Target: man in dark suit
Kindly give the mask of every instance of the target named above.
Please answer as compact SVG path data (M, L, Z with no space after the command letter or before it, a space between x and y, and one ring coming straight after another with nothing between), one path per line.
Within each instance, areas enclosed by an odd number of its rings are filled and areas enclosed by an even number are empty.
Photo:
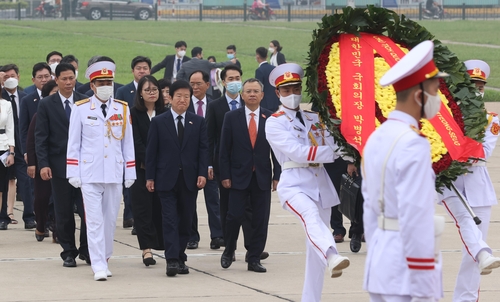
M133 108L138 83L141 78L146 75L150 75L151 65L151 60L147 57L141 56L137 56L132 60L131 65L134 80L130 83L121 87L117 90L115 95L115 99L125 101L128 103L129 108ZM133 227L133 214L131 208L131 202L130 198L129 189L124 188L123 192L124 198L123 228ZM131 234L135 234L135 230L133 229Z
M19 133L19 111L21 100L27 95L18 89L19 73L18 67L14 64L7 64L2 67L0 71L4 72L4 87L2 90L2 98L11 102L14 116L15 134L15 161L14 166L9 168L9 190L16 190L16 180L20 195L23 200L24 207L23 214L23 219L25 223L25 229L34 229L36 226L33 201L33 188L31 179L27 176L27 166L22 152ZM0 214L0 229L3 229L3 225L2 221L6 220L1 218L4 216ZM2 194L2 200L6 202L8 194ZM11 205L15 201L10 201ZM5 230L7 227L5 224Z
M58 240L63 250L60 255L63 260L63 267L76 267L76 256L90 264L88 249L81 190L73 187L66 178L68 129L69 129L69 119L74 102L86 98L86 96L73 91L76 80L74 67L67 63L61 63L56 68L56 81L60 91L41 100L37 112L37 121L35 133L36 153L41 179L51 181ZM75 222L73 210L75 203L81 220L80 231L80 248L76 248L75 237Z
M267 118L271 116L272 112L259 106L264 95L262 82L252 77L243 83L242 97L245 101L245 106L236 110L227 113L224 120L221 138L220 155L220 174L222 185L229 190L229 203L226 221L226 246L221 258L221 266L226 269L231 265L241 222L245 219L246 204L240 201L249 199L252 210L251 224L252 228L252 235L248 247L248 270L258 272L266 272L265 268L260 263L260 258L266 243L270 211L271 189L275 190L281 173L281 168L273 155L274 174L271 168L271 149L265 134L265 123Z
M265 47L260 47L256 49L256 59L259 65L255 72L255 76L264 86L264 97L260 105L263 108L265 108L273 112L276 112L281 104L275 92L275 87L272 86L269 81L269 75L275 67L267 63L267 55L268 51Z
M178 274L188 274L189 270L185 263L187 256L185 252L193 218L198 190L205 186L207 176L208 146L205 121L202 117L187 111L192 95L192 88L187 81L177 80L170 88L171 102L172 106L170 110L152 119L149 131L146 152L146 186L150 192L157 191L162 205L163 231L165 254L167 262L167 276L174 276Z
M223 236L220 218L220 205L217 180L212 179L207 181L204 191L205 202L207 210L211 241L210 246L211 249L219 249L222 243L223 246ZM189 105L188 111L189 111L205 118L207 110L207 105L212 101L206 94L206 92L210 86L210 80L209 75L202 71L195 71L190 77L190 84L193 90L192 100ZM188 249L196 249L200 240L200 236L198 230L198 217L195 209L190 237L187 246Z
M164 74L163 78L172 82L174 82L176 78L177 74L180 70L183 63L189 61L190 59L186 54L187 45L185 41L179 41L175 43L176 55L167 55L164 60L154 66L151 70L151 75L159 71L164 68Z

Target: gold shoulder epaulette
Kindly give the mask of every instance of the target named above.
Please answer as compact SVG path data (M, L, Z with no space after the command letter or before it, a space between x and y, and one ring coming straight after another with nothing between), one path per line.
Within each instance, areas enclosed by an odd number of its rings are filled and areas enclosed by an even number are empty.
M314 111L308 110L302 110L305 112L313 114L317 114L319 113Z
M286 113L283 111L279 111L271 115L274 117L278 117L283 115Z
M420 136L426 138L426 137L419 129L412 125L410 125L410 128Z
M122 105L127 106L128 106L128 103L126 101L118 100L119 99L114 99L114 101L115 101L122 104Z
M84 104L90 101L90 98L88 98L86 99L80 100L75 102L75 105L79 106L80 105Z

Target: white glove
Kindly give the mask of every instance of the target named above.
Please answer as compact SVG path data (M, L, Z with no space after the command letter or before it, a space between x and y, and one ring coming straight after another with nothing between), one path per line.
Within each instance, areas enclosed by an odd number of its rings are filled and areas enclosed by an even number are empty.
M124 182L125 188L129 188L134 184L135 180L131 179L126 180Z
M413 297L411 301L412 302L434 302L437 301L433 298L425 298L417 297Z
M78 177L72 177L68 179L69 183L74 187L76 188L80 188L82 184L81 179Z

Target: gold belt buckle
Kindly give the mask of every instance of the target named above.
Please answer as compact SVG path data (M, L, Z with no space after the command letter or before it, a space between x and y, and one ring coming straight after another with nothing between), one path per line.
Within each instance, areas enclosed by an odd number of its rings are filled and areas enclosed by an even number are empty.
M321 165L318 163L311 163L310 162L309 167L318 167Z

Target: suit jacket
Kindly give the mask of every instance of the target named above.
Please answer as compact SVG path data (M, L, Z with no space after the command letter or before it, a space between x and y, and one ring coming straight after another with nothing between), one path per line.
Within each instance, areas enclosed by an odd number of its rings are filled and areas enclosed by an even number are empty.
M190 101L188 109L187 111L191 112L195 114L197 114L194 107L193 101L191 99L191 103ZM205 113L205 120L207 119L208 111L208 104L213 101L212 100L208 95L206 95L207 107Z
M207 107L207 112L206 116L207 124L207 129L209 144L209 158L208 165L214 167L214 172L218 174L219 170L219 151L221 132L225 114L230 110L229 106L227 101L225 93L223 96L217 99L212 101ZM244 103L240 96L241 102L240 104L243 108Z
M151 122L148 115L146 111L140 111L135 108L137 107L132 107L130 110L131 117L133 122L132 123L134 142L136 168L145 167L146 163L145 159L146 157L146 150L148 134ZM161 112L156 112L156 116L161 114L165 111L163 109Z
M134 84L134 80L132 82L119 88L115 93L116 97L115 99L125 101L127 102L130 108L134 106L136 90L136 88Z
M284 54L283 54L280 52L278 52L277 55L277 61L278 65L285 64L286 62Z
M271 72L275 67L265 62L256 69L255 73L255 77L263 84L264 88L264 97L261 102L260 106L269 110L273 112L277 111L281 104L277 95L276 94L276 88L269 83L269 76Z
M262 107L260 109L258 129L255 145L252 149L252 147L245 114L245 107L226 113L222 129L220 153L220 180L231 179L231 188L241 190L247 189L250 185L254 167L258 185L261 190L271 190L271 179L279 180L281 169L275 158L271 153L271 148L266 138L265 125L267 118L271 116L272 112ZM272 155L274 166L274 175L272 177L271 160Z
M23 160L24 162L23 155L21 148L21 143L19 127L19 119L18 117L20 113L20 106L21 108L23 98L26 97L26 93L23 92L18 89L17 91L19 99L19 106L17 106L17 115L14 114L14 120L15 142L15 148L14 148L16 155L17 160ZM5 89L2 89L2 98L11 102L12 104L12 102L8 93Z
M35 139L36 117L36 113L35 113L31 122L28 129L26 143L26 147L25 152L27 155L27 165L30 166L37 166L37 159L35 149Z
M66 178L66 170L67 148L69 123L58 92L39 101L37 113L37 119L35 132L36 154L38 161L38 168L41 169L46 167L50 167L52 171L52 175L61 178ZM73 96L74 102L87 98L87 96L74 91Z
M36 91L37 90L35 85L31 85L23 89L23 92L27 94L28 95Z
M155 180L155 191L168 191L173 189L176 184L180 169L182 169L186 187L190 191L197 191L197 180L198 176L202 176L207 177L208 171L208 145L205 120L201 117L188 111L185 116L184 131L184 138L182 144L180 144L174 122L172 111L169 110L164 113L152 119L148 135L146 153L146 180Z
M173 73L174 65L177 59L177 55L169 55L164 58L164 60L154 66L151 70L151 75L155 73L163 68L165 68L163 78L171 81L173 77ZM186 56L184 56L182 60L182 64L190 60L190 58Z
M21 150L23 154L27 152L27 145L26 147L28 130L31 122L34 115L37 111L39 102L41 98L36 89L34 92L24 97L21 101L19 115L19 122L21 146Z

